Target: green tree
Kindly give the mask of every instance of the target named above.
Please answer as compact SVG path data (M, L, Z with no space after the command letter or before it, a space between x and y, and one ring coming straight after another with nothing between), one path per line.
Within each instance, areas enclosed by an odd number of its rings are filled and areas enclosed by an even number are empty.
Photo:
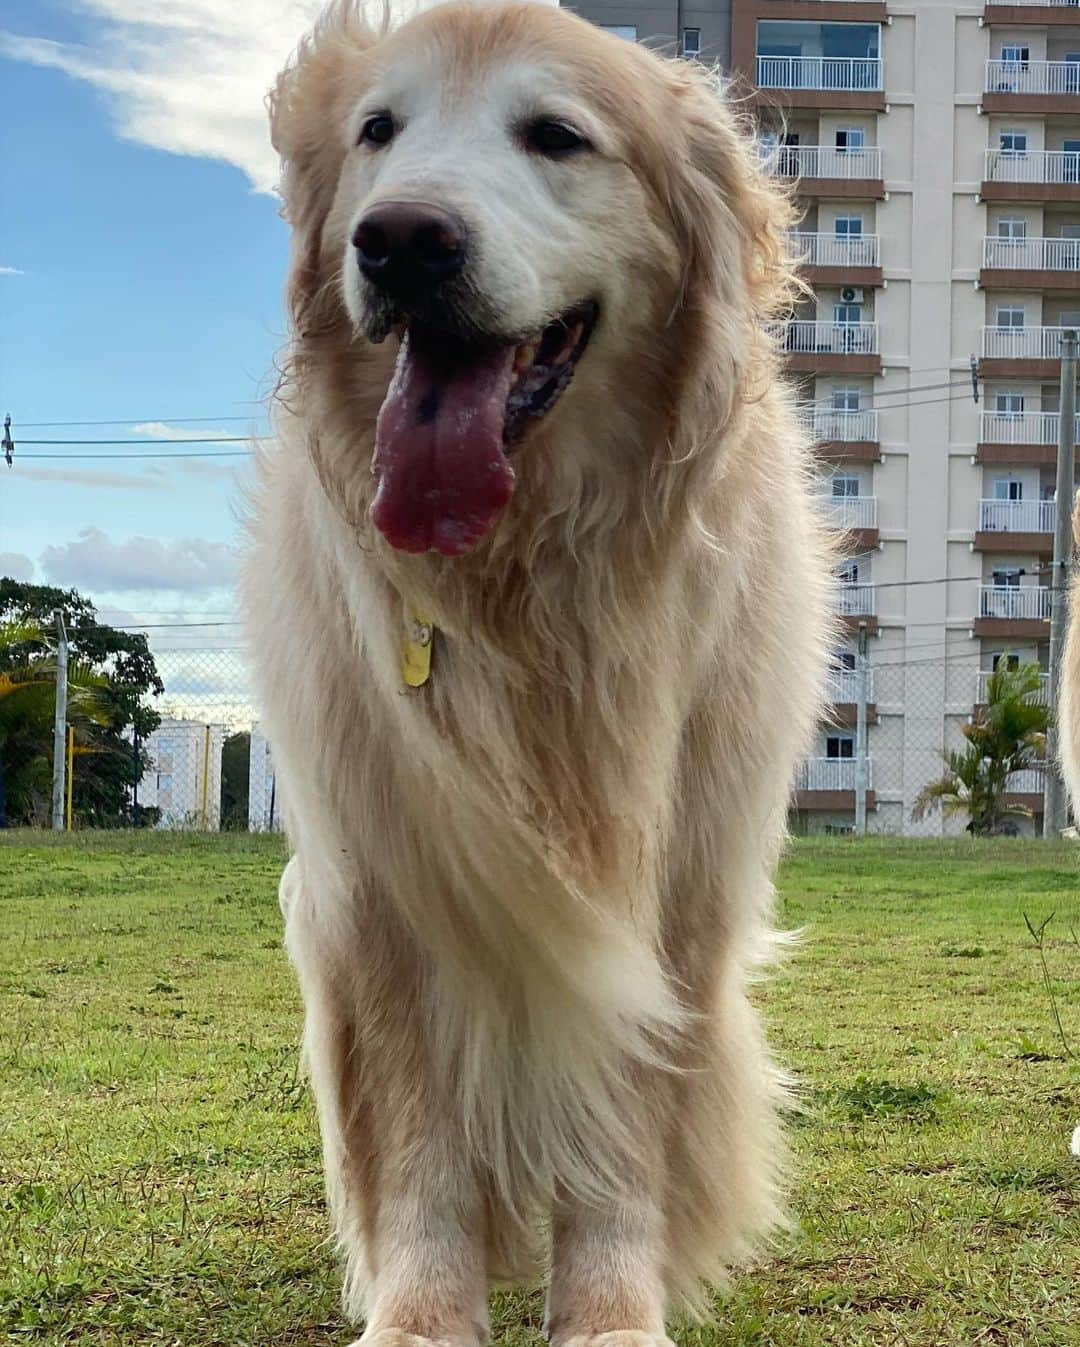
M151 701L164 689L145 634L124 632L98 621L95 605L76 591L21 583L0 577L0 624L19 637L0 646L0 674L36 673L31 682L50 684L31 693L24 688L14 726L0 745L8 788L7 817L14 822L40 822L42 797L51 778L53 690L48 662L53 656L53 614L58 609L64 617L71 652L69 700L76 729L78 763L73 779L73 810L81 824L93 826L118 826L129 821L130 799L136 776L149 768L144 753L138 762L131 735L143 742L161 720ZM96 697L93 717L83 716L71 698L83 683ZM27 699L35 699L36 713L25 714Z
M248 824L250 754L250 734L245 731L227 736L222 748L220 815L222 829L234 829L247 830Z
M986 683L986 703L963 730L967 742L962 750L945 753L946 772L921 790L912 813L916 821L940 807L946 817L965 813L968 818L967 830L978 837L1003 832L1009 820L1018 816L1030 817L1031 811L1022 805L1006 802L1011 774L1033 768L1044 759L1050 712L1043 699L1043 673L1035 663L1008 669L1004 657Z

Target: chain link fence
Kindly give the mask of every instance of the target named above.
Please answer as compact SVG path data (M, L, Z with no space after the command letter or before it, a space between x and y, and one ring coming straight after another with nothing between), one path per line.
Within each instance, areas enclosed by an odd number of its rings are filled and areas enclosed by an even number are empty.
M137 826L167 829L275 831L282 829L283 805L269 744L260 728L245 652L231 637L214 643L203 631L168 633L168 640L155 642L154 654L164 692L148 699L161 721L143 737L125 730L121 768L97 751L82 730L77 667L73 667L69 711L65 821L72 827ZM934 836L961 834L970 821L959 795L920 812L920 800L928 786L946 776L946 754L966 750L968 726L984 711L991 671L970 648L928 660L900 647L871 653L866 682L866 827L870 833ZM796 832L853 832L856 818L856 790L860 787L858 725L859 671L849 663L833 671L829 719L821 725L813 751L798 773L790 817ZM8 825L49 826L53 770L51 734L34 739L11 733L2 746ZM1041 831L1045 767L1035 751L1007 781L1003 830L1033 835ZM1047 703L1046 675L1029 700ZM56 685L40 690L51 715Z

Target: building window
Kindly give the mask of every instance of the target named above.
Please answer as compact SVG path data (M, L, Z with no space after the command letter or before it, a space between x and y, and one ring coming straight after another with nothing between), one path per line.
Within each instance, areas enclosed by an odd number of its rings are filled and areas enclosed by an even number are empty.
M996 313L996 326L999 330L1004 329L1023 329L1025 324L1025 307L1016 305L998 306Z
M1006 670L1018 670L1020 666L1020 659L1018 654L1012 653L995 653L992 657L992 669L996 674L1002 667ZM1017 584L1020 578L1017 573L1016 578Z
M1020 588L1021 572L1019 568L995 568L992 573L992 585L996 588Z
M637 27L632 25L598 25L601 29L627 41L633 42L637 42Z
M1026 238L1027 221L1021 218L1007 217L998 219L996 228L998 240L1008 240L1021 241Z
M835 669L843 671L854 671L856 668L856 656L854 652L846 650L838 650L833 652L833 664Z
M156 777L156 785L158 791L170 791L172 787L172 773L158 773Z
M860 152L865 146L865 132L863 128L838 128L835 133L835 145L838 152L849 153Z
M848 559L839 566L837 574L840 583L848 585L855 585L860 583L860 562L856 559Z
M1026 68L1029 61L1030 53L1029 45L1006 44L1001 47L1001 62L1017 65Z
M861 216L840 216L835 219L834 231L836 236L851 237L861 237L863 233L863 220Z
M1026 132L1020 131L1002 131L999 136L999 144L1002 155L1008 157L1020 157L1026 154L1028 138Z
M700 55L700 28L684 28L682 35L682 56L687 57L696 57Z
M849 474L834 474L831 478L831 494L833 498L847 498L860 496L861 483L858 476Z
M853 736L840 734L826 736L826 757L830 759L852 759L855 755L855 742Z
M1023 497L1023 484L1021 480L1013 478L996 478L993 483L993 499L1001 501L1021 501Z
M858 412L861 408L861 391L856 388L840 388L832 390L831 405L833 410L837 411Z
M833 322L837 325L843 326L857 324L862 321L862 307L858 304L836 303L833 309Z
M995 411L998 416L1007 417L1018 417L1023 414L1025 400L1023 394L998 392L995 399Z

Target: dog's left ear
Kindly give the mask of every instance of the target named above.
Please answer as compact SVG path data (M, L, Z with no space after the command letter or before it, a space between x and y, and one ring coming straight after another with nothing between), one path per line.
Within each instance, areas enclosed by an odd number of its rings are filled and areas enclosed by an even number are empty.
M694 294L717 296L743 309L753 323L788 311L801 288L791 261L788 234L797 216L793 204L782 188L767 176L750 137L739 125L716 74L681 62L673 63L672 92L681 115L676 119L682 133L681 154L673 165L668 204L679 236L685 264L684 290L691 302ZM731 243L738 249L741 261L739 276L730 275Z

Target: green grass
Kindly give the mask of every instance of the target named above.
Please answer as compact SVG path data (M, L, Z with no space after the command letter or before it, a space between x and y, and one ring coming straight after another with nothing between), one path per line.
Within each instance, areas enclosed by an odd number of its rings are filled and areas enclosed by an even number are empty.
M283 854L273 839L103 835L64 840L15 833L0 840L0 1340L41 1344L303 1347L352 1341L338 1310L336 1261L327 1244L313 1108L295 1070L300 1004L282 950L275 886ZM804 1083L806 1111L793 1120L798 1230L767 1260L740 1276L712 1326L676 1331L686 1347L894 1344L910 1347L1080 1343L1080 1163L1068 1154L1069 1135L1080 1120L1080 1068L1062 1049L1024 911L1037 923L1054 911L1045 950L1064 1030L1080 1054L1080 937L1080 850L1018 841L935 843L804 841L794 845L781 874L783 923L806 930L797 954L759 992L777 1051ZM539 1344L540 1293L498 1297L495 1333L516 1347Z

